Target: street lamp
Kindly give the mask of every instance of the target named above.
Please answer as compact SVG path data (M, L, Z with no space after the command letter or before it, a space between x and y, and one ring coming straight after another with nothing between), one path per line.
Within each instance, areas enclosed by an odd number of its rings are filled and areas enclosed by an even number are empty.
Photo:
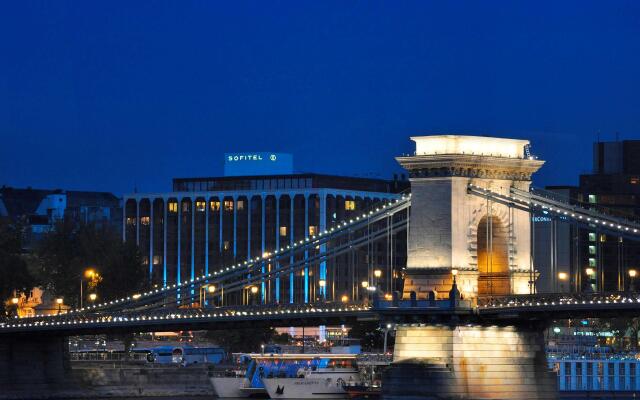
M384 340L383 353L386 354L387 352L387 336L389 331L392 327L392 325L391 323L387 323L385 328L384 331Z
M85 278L90 280L92 281L96 279L99 276L97 272L92 268L87 268L80 277L80 308L83 308L83 283Z
M361 284L362 287L366 289L369 285L367 281L362 281Z
M557 275L558 279L560 282L560 286L561 292L564 292L564 282L568 280L568 274L565 272L559 272Z
M634 269L630 269L628 272L630 278L629 291L635 291L635 278L637 275L637 271Z
M341 298L342 303L347 303L349 301L349 297L345 294L346 295L342 295Z
M89 295L89 299L91 302L95 302L96 298L97 300L97 295L96 293L92 293Z
M19 305L18 307L19 302L19 298L17 297L13 297L11 300L12 305L15 307L15 316L18 317L19 317L19 312L18 314Z
M211 294L215 293L215 289L216 289L214 285L208 285L200 287L199 294L199 302L201 309L202 307L203 309L207 299L206 298L206 294L207 292Z
M251 287L247 287L248 292L247 293L247 305L253 304L255 300L255 296L258 292L259 290L257 286L249 286Z

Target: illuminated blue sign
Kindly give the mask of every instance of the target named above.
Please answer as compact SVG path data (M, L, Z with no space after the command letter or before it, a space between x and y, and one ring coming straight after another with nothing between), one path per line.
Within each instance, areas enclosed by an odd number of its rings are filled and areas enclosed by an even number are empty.
M291 154L266 152L247 152L245 153L225 153L224 172L225 176L244 176L267 175L272 175L293 174L293 158Z

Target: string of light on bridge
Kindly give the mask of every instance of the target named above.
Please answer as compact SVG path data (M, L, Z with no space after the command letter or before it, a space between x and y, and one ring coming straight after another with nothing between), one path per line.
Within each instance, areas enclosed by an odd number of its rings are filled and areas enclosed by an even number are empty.
M252 259L203 275L179 284L168 285L160 288L110 301L101 303L86 307L70 310L61 315L67 314L80 313L87 311L93 311L105 307L116 305L120 305L130 301L137 301L153 295L172 290L177 290L188 287L194 284L203 283L212 278L222 278L228 273L235 272L242 268L247 268L259 263L275 261L278 256L283 253L288 253L319 240L328 235L345 229L382 212L384 212L400 204L410 201L411 194L409 193L394 201L388 203L353 218L348 221L340 221L336 226L318 233L299 241L292 245L288 245L275 250L271 253L266 253L260 257ZM39 314L29 318L55 318L60 315L43 315Z
M78 326L93 324L115 324L130 323L132 326L139 322L162 321L183 321L195 319L198 320L216 320L232 318L233 319L242 319L254 317L273 317L314 315L339 314L370 311L372 307L361 305L347 305L340 307L321 307L313 305L301 305L301 306L289 308L281 308L273 310L252 310L246 311L241 308L223 311L218 313L190 312L173 312L161 315L118 316L114 315L108 315L91 318L83 318L70 320L54 321L46 320L30 322L23 322L0 325L0 329L32 328L41 327ZM64 315L69 318L69 314Z

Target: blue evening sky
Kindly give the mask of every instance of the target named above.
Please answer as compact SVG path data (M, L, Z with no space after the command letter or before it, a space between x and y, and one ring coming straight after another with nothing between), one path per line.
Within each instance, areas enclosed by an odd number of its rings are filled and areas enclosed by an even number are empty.
M389 177L399 170L393 157L413 149L408 136L435 133L481 134L532 139L534 153L548 162L535 179L536 185L577 183L577 176L591 168L591 147L599 130L602 139L613 140L617 131L622 139L640 138L640 2L634 1L258 1L14 1L0 5L0 184L24 187L100 190L117 192L169 190L171 177L222 175L223 153L239 151L276 151L293 153L297 171L347 175Z

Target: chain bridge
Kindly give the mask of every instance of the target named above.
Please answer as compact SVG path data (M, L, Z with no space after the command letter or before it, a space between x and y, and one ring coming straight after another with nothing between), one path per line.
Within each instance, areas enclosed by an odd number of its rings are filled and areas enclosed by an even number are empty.
M415 362L445 360L448 369L436 378L426 373L423 377L441 392L464 398L508 397L513 398L557 398L556 383L544 364L543 329L553 319L635 314L640 310L640 294L619 285L616 292L604 292L604 275L598 270L594 282L582 282L582 271L573 271L570 281L576 283L570 292L538 293L535 284L538 277L532 250L537 245L532 234L534 215L545 215L556 223L571 224L614 237L634 241L640 239L640 224L531 188L531 176L545 163L524 152L529 143L525 140L449 135L414 137L416 153L396 158L410 174L411 190L315 235L307 235L303 240L261 255L179 283L80 308L58 315L13 318L0 323L0 365L8 365L22 359L18 353L40 354L42 365L62 365L64 337L71 335L168 330L226 329L230 327L350 324L368 319L392 324L396 330L395 363L389 374L388 390L410 397L405 380L415 373ZM300 280L313 301L285 302L264 294L282 277L309 274L310 266L323 264L329 270L316 281ZM351 282L351 287L344 289L344 271L330 271L337 257L353 257L356 251L370 261L370 276L364 282ZM407 241L407 265L386 264L386 270L374 272L373 253L380 246L389 248L402 235ZM501 377L508 365L511 369L507 377Z

